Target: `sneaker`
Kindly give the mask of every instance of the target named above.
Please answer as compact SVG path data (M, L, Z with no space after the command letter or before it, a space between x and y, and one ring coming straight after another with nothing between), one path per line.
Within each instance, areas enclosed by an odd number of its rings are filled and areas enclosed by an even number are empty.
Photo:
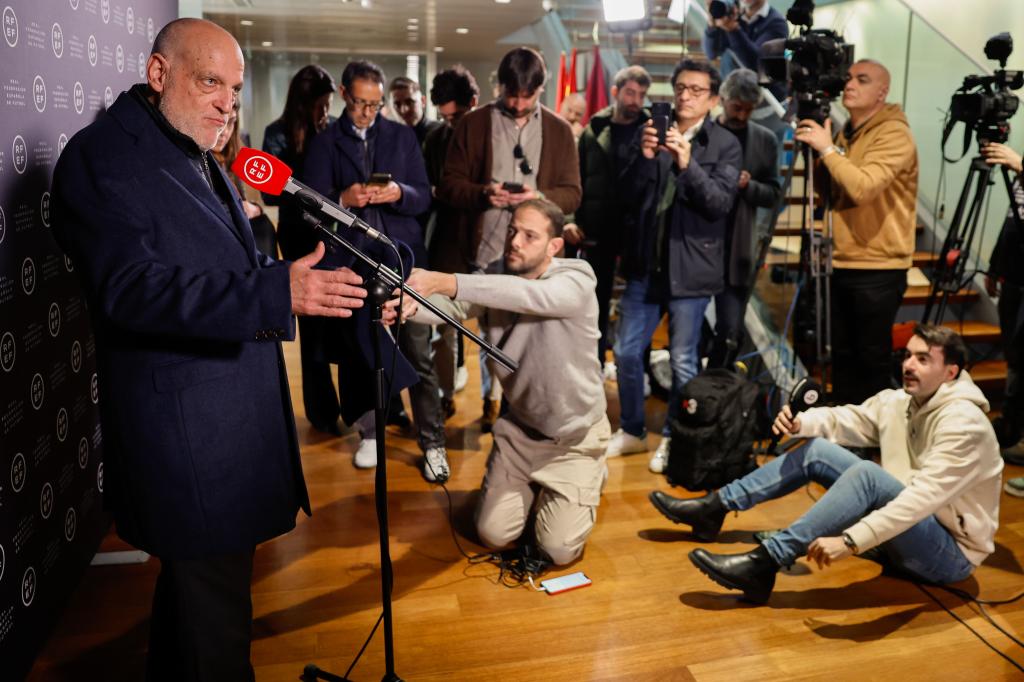
M651 395L651 386L649 374L645 373L643 379L644 384L643 387L643 395L645 399L649 398Z
M356 468L367 469L376 467L377 463L377 443L375 438L363 438L360 442L353 459L353 463Z
M464 365L457 368L454 386L454 392L461 392L466 387L468 380L468 370Z
M661 442L649 462L649 470L653 473L660 474L664 472L667 466L668 462L671 438L663 436Z
M606 457L614 457L626 454L630 454L644 452L648 451L646 440L646 435L642 437L637 437L619 428L611 437L606 448L605 453Z
M1024 477L1019 477L1013 478L1007 480L1004 485L1004 491L1008 494L1016 497L1020 497L1024 498Z
M611 382L617 382L617 365L611 361L606 361L603 366L603 380Z
M425 479L430 482L443 483L447 481L450 475L450 469L446 454L445 448L441 447L433 447L427 449L424 456L423 467L423 474Z

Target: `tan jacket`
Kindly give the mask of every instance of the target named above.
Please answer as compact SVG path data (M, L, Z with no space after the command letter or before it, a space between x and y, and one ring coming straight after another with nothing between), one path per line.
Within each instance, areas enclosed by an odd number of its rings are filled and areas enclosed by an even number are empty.
M997 531L1003 462L994 432L986 415L988 402L965 370L957 379L946 383L922 406L918 408L903 389L882 391L859 405L810 409L800 415L800 435L825 437L842 445L858 447L881 447L881 467L906 486L894 499L846 529L861 552L891 539L932 514L949 531L968 560L977 567L994 549L994 536Z
M840 131L834 145L844 153L830 153L821 161L832 177L832 204L834 211L834 267L839 268L862 269L907 269L911 267L915 244L916 204L918 181L918 161L915 144L906 118L898 105L887 104L847 138L848 130Z

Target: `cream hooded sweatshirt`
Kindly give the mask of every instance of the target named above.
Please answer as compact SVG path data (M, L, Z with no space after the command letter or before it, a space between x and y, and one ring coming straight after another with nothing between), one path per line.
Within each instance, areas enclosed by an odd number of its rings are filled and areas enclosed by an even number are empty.
M906 486L900 494L883 507L872 512L846 530L862 552L889 540L932 514L951 533L968 560L977 567L994 549L994 536L997 529L1003 462L994 432L986 415L988 402L965 370L957 379L946 383L922 406L918 407L903 389L882 391L860 405L810 409L800 415L800 436L821 436L842 445L857 447L881 447L881 466Z

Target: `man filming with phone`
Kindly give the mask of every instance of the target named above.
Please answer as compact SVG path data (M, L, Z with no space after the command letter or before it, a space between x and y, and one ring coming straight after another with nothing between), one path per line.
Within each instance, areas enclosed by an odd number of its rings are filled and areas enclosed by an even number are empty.
M643 132L622 177L624 182L623 192L636 216L624 241L622 271L627 283L619 305L619 327L614 349L618 372L621 426L608 445L608 456L647 451L644 403L644 354L666 307L669 315L670 361L673 375L669 404L678 402L682 387L699 372L698 350L704 314L711 298L725 288L725 242L729 216L737 195L743 154L737 137L708 116L719 101L720 73L707 61L685 58L676 65L672 78L676 107L670 123L657 112ZM667 418L654 458L667 459L670 432Z

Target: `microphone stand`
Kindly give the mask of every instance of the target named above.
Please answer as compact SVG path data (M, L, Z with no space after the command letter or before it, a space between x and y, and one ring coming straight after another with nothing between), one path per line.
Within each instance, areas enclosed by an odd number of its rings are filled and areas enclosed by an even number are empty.
M344 238L326 228L318 218L305 211L304 216L320 237L343 248L372 270L372 274L364 283L367 293L367 301L372 305L371 330L373 349L375 402L374 406L377 458L378 463L375 474L375 501L378 520L381 567L382 618L384 625L385 662L387 667L382 682L400 682L401 678L395 672L392 610L393 571L389 547L386 458L385 447L386 408L385 379L380 344L383 306L397 288L410 296L422 306L472 340L501 365L514 373L519 365L496 347L475 334L413 289L407 286L399 274L370 257ZM300 679L304 682L326 680L330 682L347 682L348 678L338 676L322 670L313 664L306 664ZM364 232L372 229L361 220L346 211L344 223ZM336 210L326 211L319 209L334 219Z

